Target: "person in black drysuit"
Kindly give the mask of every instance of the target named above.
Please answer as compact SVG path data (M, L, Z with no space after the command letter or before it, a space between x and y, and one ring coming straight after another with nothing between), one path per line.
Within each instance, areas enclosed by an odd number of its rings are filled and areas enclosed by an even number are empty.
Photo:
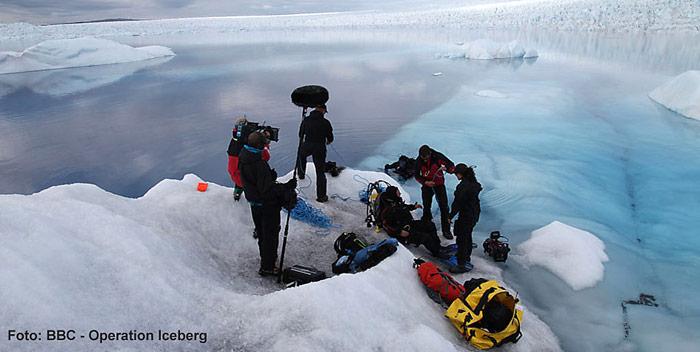
M299 175L299 179L304 179L306 170L306 161L308 156L312 156L316 174L317 196L317 202L328 202L327 189L327 182L325 173L326 157L326 145L330 144L334 141L332 125L324 116L327 111L325 105L319 105L308 116L303 119L299 132L299 136L302 142L299 152L298 169Z
M453 238L450 228L448 200L445 185L445 179L443 171L450 173L454 173L454 163L443 154L432 149L427 145L422 145L419 150L419 156L416 163L416 180L422 185L421 189L423 206L423 214L422 219L432 221L432 199L435 195L440 210L441 218L441 228L443 236L449 240Z
M413 219L411 211L422 207L417 204L409 205L404 202L397 187L393 186L389 186L380 196L379 202L380 216L382 227L390 236L395 238L404 244L424 245L430 252L433 256L444 259L449 258L451 254L446 248L441 246L435 226L431 221L417 220Z
M410 158L405 155L400 155L399 160L391 164L385 164L384 169L385 173L389 174L389 170L393 169L396 174L400 176L398 177L403 180L407 180L415 176L416 166L416 159Z
M258 272L261 276L278 275L279 269L276 265L280 226L280 213L282 205L279 199L280 188L296 189L296 178L284 184L280 184L276 182L277 175L274 169L271 169L267 161L263 159L262 155L266 140L261 132L253 132L248 136L247 143L239 154L239 165L245 196L250 204L252 217L258 236L258 244L260 256L260 268Z
M460 163L455 168L455 174L460 182L456 188L450 214L450 220L459 214L454 226L454 235L456 236L457 250L457 264L448 270L453 273L463 273L469 271L472 267L470 262L472 249L472 231L479 219L480 213L480 205L479 194L482 189L481 185L477 180L473 169L464 164Z

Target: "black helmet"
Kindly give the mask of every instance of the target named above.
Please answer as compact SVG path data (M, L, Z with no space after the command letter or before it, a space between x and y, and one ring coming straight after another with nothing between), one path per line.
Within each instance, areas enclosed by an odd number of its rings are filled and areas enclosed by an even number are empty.
M467 165L463 163L460 163L455 166L455 170L454 173L457 174L465 175L472 169L467 166ZM472 172L473 174L473 169Z

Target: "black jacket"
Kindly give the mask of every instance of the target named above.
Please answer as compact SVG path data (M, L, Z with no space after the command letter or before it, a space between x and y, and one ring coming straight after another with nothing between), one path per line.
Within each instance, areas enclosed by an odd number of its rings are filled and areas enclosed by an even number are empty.
M451 208L450 219L459 214L460 218L475 223L478 221L480 213L480 205L479 194L482 189L480 182L471 182L463 179L457 186L454 193L454 199Z
M329 120L324 117L323 114L316 110L313 110L308 116L303 119L299 132L299 137L304 139L305 142L328 144L332 143L334 139L332 126Z
M262 151L256 152L244 148L240 151L238 166L240 170L243 183L243 187L246 199L252 203L270 205L276 202L276 196L274 188L276 184L276 174L274 170L270 168L268 162L262 159Z

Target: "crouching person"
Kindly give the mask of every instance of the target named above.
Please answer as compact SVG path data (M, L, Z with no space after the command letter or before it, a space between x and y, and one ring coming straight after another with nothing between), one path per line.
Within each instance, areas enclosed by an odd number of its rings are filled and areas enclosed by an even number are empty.
M283 204L280 200L280 193L286 191L293 191L296 187L296 178L284 184L276 183L277 174L263 157L263 152L266 142L264 135L258 132L253 132L248 136L247 143L241 151L239 158L239 165L245 196L250 204L253 221L258 235L258 244L260 255L260 268L258 272L261 276L278 275L280 270L276 266L280 226L280 212Z
M432 221L416 220L411 216L411 211L421 208L419 204L411 205L405 204L397 187L391 185L382 194L380 200L382 227L388 234L404 244L413 244L417 246L422 245L426 247L434 257L443 258L448 258L452 255L446 248L441 246L436 227Z
M463 273L472 270L471 258L472 246L472 231L479 219L480 213L480 205L479 194L482 189L481 185L477 180L473 169L460 162L455 168L455 174L460 182L456 188L450 214L450 219L458 215L453 232L456 237L457 248L457 264L448 270L453 273Z

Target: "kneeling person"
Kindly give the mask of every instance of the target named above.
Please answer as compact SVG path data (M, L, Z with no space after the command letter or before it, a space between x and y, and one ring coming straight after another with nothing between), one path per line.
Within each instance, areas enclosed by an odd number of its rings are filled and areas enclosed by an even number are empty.
M276 266L280 226L280 213L282 205L279 199L279 188L296 189L296 178L283 185L276 183L277 174L269 165L262 155L266 141L262 133L254 132L248 136L247 143L241 151L239 158L239 165L245 196L250 204L253 221L258 235L258 244L260 255L260 265L259 274L263 276L279 274L279 270Z
M416 220L412 218L411 211L422 207L418 204L412 205L405 204L397 187L391 185L382 194L380 198L381 216L382 226L387 233L404 244L424 245L434 257L443 258L449 258L451 253L441 246L436 227L432 221Z

